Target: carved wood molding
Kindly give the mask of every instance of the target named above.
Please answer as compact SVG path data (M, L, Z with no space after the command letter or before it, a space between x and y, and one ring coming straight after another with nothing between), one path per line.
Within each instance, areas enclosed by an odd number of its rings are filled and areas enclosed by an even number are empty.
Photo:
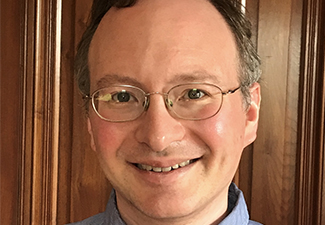
M324 57L324 25L325 27L324 1L320 0L309 0L304 2L302 52L301 62L300 99L298 137L297 188L296 207L297 220L296 224L302 225L309 224L324 224L325 221L324 208L325 201L324 196L325 194L322 180L325 174L324 138L325 130L324 126L325 120L325 100Z
M21 56L23 80L22 101L22 106L23 110L22 117L22 133L21 156L20 213L19 224L56 224L57 210L58 161L59 127L60 87L61 29L61 8L62 0L51 0L47 1L39 0L24 0L22 27L22 52Z

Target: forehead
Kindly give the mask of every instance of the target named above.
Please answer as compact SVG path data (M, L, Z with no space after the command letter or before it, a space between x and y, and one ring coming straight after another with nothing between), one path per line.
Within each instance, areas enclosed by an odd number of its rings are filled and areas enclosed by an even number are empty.
M195 78L196 74L210 74L204 77L216 76L216 80L226 81L225 77L235 79L237 75L237 53L234 39L231 32L223 18L211 3L205 0L141 0L131 7L119 9L111 8L103 18L96 31L90 46L89 55L89 65L92 88L99 79L111 74L134 78L141 83L153 77L157 78L164 77L168 80L177 80L176 76L184 77L184 73Z

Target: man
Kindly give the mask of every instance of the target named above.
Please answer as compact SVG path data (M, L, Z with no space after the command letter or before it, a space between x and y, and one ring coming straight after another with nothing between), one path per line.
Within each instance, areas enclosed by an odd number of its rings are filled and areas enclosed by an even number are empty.
M241 13L227 0L166 0L108 1L95 1L92 11L92 20L80 44L77 56L77 76L80 88L85 95L88 109L88 128L91 138L91 146L97 155L102 168L114 189L105 212L75 224L200 224L259 224L250 220L242 193L232 182L244 147L255 141L259 112L260 96L259 75L259 60L249 39L250 33L248 24Z

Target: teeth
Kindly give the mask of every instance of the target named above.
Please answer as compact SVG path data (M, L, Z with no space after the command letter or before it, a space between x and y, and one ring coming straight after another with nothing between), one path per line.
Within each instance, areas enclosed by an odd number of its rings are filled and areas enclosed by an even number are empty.
M183 166L189 165L190 161L188 160L179 164L180 166L181 167L185 167Z
M147 165L146 168L147 172L148 171L152 170L152 166Z
M172 170L172 167L165 167L167 168L162 168L162 172L168 172Z
M181 167L184 167L194 162L196 160L188 160L178 164L176 164L170 167L153 167L149 165L139 164L137 164L137 167L142 170L151 171L160 173L161 172L168 172L172 170L175 170Z
M179 168L179 164L177 164L171 167L174 169L178 169Z
M162 170L162 168L160 167L154 167L152 168L154 172L161 172Z
M146 170L148 171L152 170L152 167L148 165L140 164L137 165L139 169Z

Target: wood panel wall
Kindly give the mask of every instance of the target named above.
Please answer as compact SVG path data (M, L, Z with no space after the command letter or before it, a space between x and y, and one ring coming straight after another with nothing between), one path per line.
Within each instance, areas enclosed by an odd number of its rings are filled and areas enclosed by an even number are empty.
M0 27L1 31L0 38L0 47L1 51L0 60L0 92L1 90L0 98L1 104L0 108L1 134L0 138L1 142L0 153L0 171L1 177L0 190L0 198L1 202L0 209L0 224L18 224L19 210L19 194L20 172L19 164L20 160L20 132L21 128L19 119L21 115L20 98L21 89L20 80L20 17L15 14L20 7L18 1L1 1L0 10Z
M77 42L86 26L91 0L73 0L69 1L57 0L1 0L1 120L1 205L0 224L63 224L83 219L104 210L111 187L104 177L94 154L90 149L81 98L73 78L73 61ZM254 39L263 64L261 117L257 140L245 150L235 180L244 192L252 218L267 225L280 224L288 225L325 224L325 166L324 162L325 146L325 81L324 77L325 3L321 0L247 0L247 16L252 20Z
M302 2L298 0L284 1L273 1L259 0L257 35L258 35L257 48L262 60L262 98L260 120L260 124L258 132L258 138L254 144L251 211L253 217L258 221L264 221L268 224L286 224L294 225L295 189L295 180L297 141L297 122L299 83L300 55L301 26L302 12ZM272 199L272 204L263 204L270 199Z
M300 85L300 90L299 94L300 100L298 116L298 138L297 147L298 156L297 160L296 205L297 224L301 225L306 224L325 224L325 188L324 184L325 170L325 74L324 70L325 58L325 2L321 0L303 1L303 9L304 21L302 24L302 39Z

